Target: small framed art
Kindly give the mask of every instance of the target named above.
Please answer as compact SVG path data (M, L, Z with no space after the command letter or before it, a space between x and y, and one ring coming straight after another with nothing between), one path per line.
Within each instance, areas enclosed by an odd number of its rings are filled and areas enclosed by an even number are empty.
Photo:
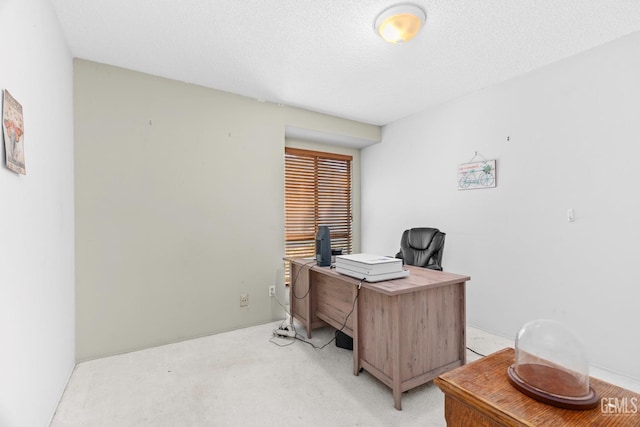
M7 168L17 173L26 175L24 148L24 126L22 105L5 89L3 92L3 109L2 116L4 144L5 144L6 162Z

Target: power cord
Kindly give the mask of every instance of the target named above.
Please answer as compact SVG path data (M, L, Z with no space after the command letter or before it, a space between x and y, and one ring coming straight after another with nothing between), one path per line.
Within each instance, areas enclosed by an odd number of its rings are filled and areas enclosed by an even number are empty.
M273 335L269 340L272 344L276 345L279 347L285 347L291 345L295 343L295 339L293 340L288 341L286 344L282 344L275 341L273 340L276 338L284 338L286 337L276 336L278 335Z
M270 341L275 344L280 346L284 346L272 340L276 337L287 338L294 338L297 334L293 321L293 317L287 308L279 300L275 294L273 296L276 300L276 301L285 312L288 315L289 325L285 326L286 318L283 321L278 328L273 330L273 335ZM309 294L311 287L310 285L304 296L298 297L295 293L295 287L299 274L304 268L316 263L315 259L302 265L298 270L292 281L290 288L290 292L293 297L297 299L303 299Z
M306 292L303 296L299 297L295 294L295 286L297 282L298 277L300 273L305 267L309 267L310 270L311 263L312 264L316 264L317 262L315 259L314 260L306 263L299 268L296 274L291 283L291 292L294 298L299 299L303 299L307 297L310 291L311 287L312 286L308 286L308 288Z
M317 346L312 342L306 340L298 334L293 321L293 317L289 311L278 299L274 294L275 301L283 308L289 319L289 325L290 329L284 326L287 319L284 319L278 328L280 330L293 331L292 341L287 344L280 344L272 340L276 337L276 335L286 339L287 335L277 335L274 329L274 334L269 341L276 345L283 347L290 345L297 340L310 345L314 348L321 350L336 340L337 333L343 331L349 318L355 310L355 306L358 299L360 290L364 279L362 279L358 285L357 291L353 301L351 310L347 315L340 329L335 332L333 338L321 346ZM297 272L292 281L290 291L295 299L303 299L307 297L311 289L311 286L309 286L304 296L298 297L295 293L295 286L298 277L303 268L315 263L317 262L314 260L303 265Z
M275 294L274 293L273 297L280 306L281 307L282 307L286 314L290 314L286 307L281 303ZM283 324L288 319L284 319L282 323Z
M281 344L275 341L274 338L280 338L284 339L289 338L294 338L297 334L294 324L292 315L285 305L283 305L274 293L273 296L278 304L285 312L288 317L284 319L278 327L279 328L273 330L273 335L269 341L276 345L283 347L293 344L295 339L287 344ZM304 267L316 263L316 261L314 260L303 265L297 272L292 281L290 288L290 293L296 298L294 289L298 276ZM289 320L289 325L285 326L286 321ZM304 295L308 295L309 291Z
M466 349L479 356L483 357L487 356L485 355L480 353L474 350L469 347L466 347Z
M276 301L285 312L288 317L284 319L278 327L278 328L273 330L273 335L274 335L270 341L277 345L272 339L277 336L284 338L291 338L295 337L296 333L295 328L293 324L293 319L289 311L279 300L274 294L273 296L276 300ZM289 325L285 326L286 321L289 320Z
M324 349L325 347L335 341L338 332L342 332L345 327L348 320L352 313L354 312L356 303L358 299L361 286L364 280L364 279L359 282L356 294L353 301L351 311L347 315L340 329L335 332L333 338L321 346L316 346L313 342L308 341L301 337L296 332L295 339L310 345L314 348L320 350Z

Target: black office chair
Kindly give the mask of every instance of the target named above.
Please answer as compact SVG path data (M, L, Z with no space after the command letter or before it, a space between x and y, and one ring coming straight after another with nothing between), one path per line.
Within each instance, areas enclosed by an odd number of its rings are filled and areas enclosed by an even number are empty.
M403 259L404 264L417 266L442 271L442 258L446 234L435 228L412 228L403 232L400 244L400 251L396 254L396 258Z

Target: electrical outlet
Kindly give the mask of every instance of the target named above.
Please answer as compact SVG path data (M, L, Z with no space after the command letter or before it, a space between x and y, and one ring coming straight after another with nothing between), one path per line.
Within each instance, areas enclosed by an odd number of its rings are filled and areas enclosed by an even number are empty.
M249 304L249 297L248 293L242 293L244 294L240 294L240 305L241 307L248 306Z
M271 285L270 287L269 285L269 296L271 297L275 297L275 285Z

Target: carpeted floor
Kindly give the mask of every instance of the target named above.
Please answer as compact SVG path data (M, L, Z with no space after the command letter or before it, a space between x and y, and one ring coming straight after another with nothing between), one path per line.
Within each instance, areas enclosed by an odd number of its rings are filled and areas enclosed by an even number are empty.
M78 364L71 378L50 427L127 427L151 426L155 427L202 426L426 426L430 427L445 426L442 393L432 382L404 393L402 400L403 411L394 410L391 390L365 372L356 377L352 373L352 352L338 347L332 342L323 349L317 349L306 343L273 337L272 332L281 322L267 324ZM469 327L467 331L467 346L484 355L512 345L512 341ZM314 332L312 342L319 348L333 337L333 329L325 328ZM467 350L468 362L480 357ZM303 326L297 325L299 335L305 336Z

